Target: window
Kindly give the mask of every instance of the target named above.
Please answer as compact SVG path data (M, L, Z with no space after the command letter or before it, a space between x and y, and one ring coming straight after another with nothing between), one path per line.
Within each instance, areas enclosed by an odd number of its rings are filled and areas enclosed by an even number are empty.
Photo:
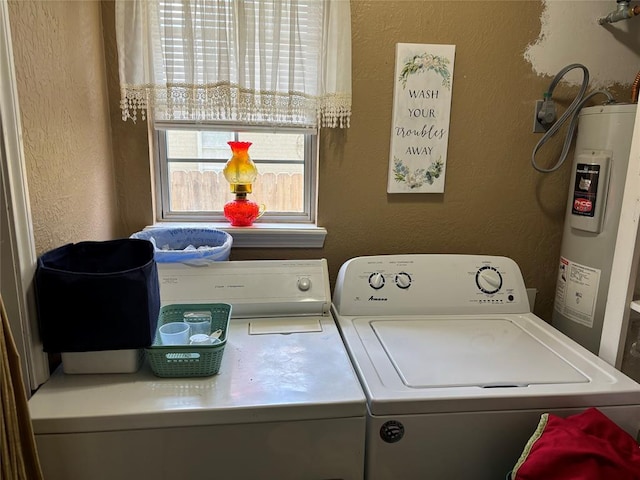
M231 154L227 141L252 141L249 154L259 170L250 199L266 207L261 221L288 223L314 223L316 202L317 138L321 128L349 127L351 94L350 3L346 0L116 0L116 22L123 120L149 117L154 124L158 220L199 221L224 221L222 207L234 197L221 171Z
M220 129L168 128L157 129L155 134L159 176L156 181L158 204L158 217L164 220L179 221L224 221L223 211L224 204L234 198L222 171L231 154L227 141L247 141L252 143L249 153L258 170L258 174L250 199L265 207L262 221L269 222L304 223L313 222L315 218L316 167L317 135L304 129L250 129L242 132Z

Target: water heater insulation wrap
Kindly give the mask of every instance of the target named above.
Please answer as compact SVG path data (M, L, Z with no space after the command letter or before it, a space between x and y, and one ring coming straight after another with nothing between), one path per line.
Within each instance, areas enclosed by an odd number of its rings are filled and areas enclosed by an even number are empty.
M593 352L597 354L599 347L605 308L627 171L636 110L636 104L621 104L583 108L579 116L578 131L566 210L552 322L554 326Z

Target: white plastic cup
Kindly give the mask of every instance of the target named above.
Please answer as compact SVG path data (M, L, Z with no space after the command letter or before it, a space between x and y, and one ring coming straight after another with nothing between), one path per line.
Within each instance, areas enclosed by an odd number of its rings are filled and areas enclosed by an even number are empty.
M211 333L211 329L212 317L210 312L206 311L189 311L184 313L183 317L183 321L189 324L191 329L191 335L201 334L208 335Z
M159 331L161 339L163 345L189 345L190 329L189 323L184 322L171 322L160 326Z
M190 337L190 345L212 345L220 342L220 340L216 338L212 338L208 335L202 334L195 334Z

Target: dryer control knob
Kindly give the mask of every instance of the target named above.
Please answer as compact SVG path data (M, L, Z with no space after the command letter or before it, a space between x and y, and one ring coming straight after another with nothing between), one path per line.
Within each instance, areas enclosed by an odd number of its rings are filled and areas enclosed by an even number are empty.
M384 277L381 273L377 272L376 273L372 273L369 277L369 285L373 288L377 290L383 287L385 283L385 281Z
M303 277L298 280L298 287L300 291L307 291L310 289L311 285L311 280L307 277Z

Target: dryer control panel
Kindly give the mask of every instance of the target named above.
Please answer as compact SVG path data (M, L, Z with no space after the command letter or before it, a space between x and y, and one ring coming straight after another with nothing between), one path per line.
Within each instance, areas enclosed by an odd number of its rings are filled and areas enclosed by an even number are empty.
M232 304L234 318L328 315L331 301L327 263L325 259L316 260L261 260L213 262L209 265L199 266L184 265L179 263L158 263L158 272L162 304L179 303L199 303L222 302Z
M386 255L359 257L347 261L341 268L337 277L333 300L337 313L344 315L388 315L471 314L500 313L507 314L530 312L525 285L518 265L511 258L496 256L433 254L410 254L406 255Z

